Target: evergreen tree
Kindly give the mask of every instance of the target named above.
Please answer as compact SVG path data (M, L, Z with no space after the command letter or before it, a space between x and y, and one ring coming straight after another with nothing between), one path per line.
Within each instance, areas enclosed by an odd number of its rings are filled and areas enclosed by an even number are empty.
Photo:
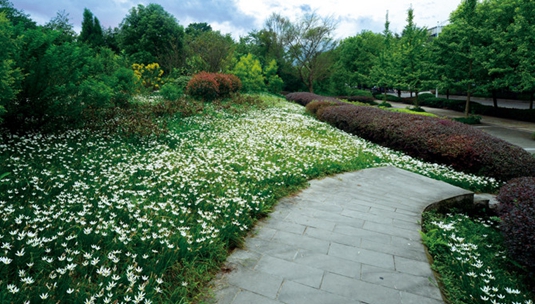
M430 77L429 72L428 74L429 68L430 53L427 43L429 39L426 28L418 28L414 22L414 11L411 7L408 11L407 24L404 29L399 44L399 56L401 65L400 68L400 77L401 81L411 92L416 91L416 97L415 106L419 108L418 99L418 92L422 90L425 83Z
M104 45L104 37L102 28L99 21L97 17L95 17L89 9L85 8L83 14L82 29L80 35L79 40L93 47L100 47Z

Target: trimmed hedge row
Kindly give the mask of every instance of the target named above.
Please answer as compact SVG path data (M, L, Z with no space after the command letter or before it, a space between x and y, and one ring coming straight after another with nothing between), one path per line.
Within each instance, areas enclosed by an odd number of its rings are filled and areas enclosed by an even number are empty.
M303 106L305 106L309 103L313 101L326 101L343 104L341 101L335 98L331 97L327 97L307 92L293 92L295 93L290 93L285 96L287 100L292 101Z
M315 111L317 118L347 132L361 137L381 145L402 151L412 156L428 161L449 165L457 170L495 178L502 181L506 181L514 178L528 176L535 176L535 158L523 149L472 127L451 120L400 113L390 112L371 107L361 107L349 104L345 104L332 98L309 98L311 100L320 100L332 103L328 106L324 105ZM300 101L308 99L304 96L300 95Z
M496 197L501 204L499 213L502 221L500 225L500 228L505 240L506 245L511 257L529 269L532 273L535 272L535 177L525 177L523 178L513 179L500 189L499 195Z

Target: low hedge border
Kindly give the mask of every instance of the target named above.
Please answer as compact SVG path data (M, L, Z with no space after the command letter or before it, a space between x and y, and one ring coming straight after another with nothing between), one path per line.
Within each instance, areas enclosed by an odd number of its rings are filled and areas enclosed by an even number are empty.
M497 200L501 203L499 212L501 220L500 229L504 237L505 243L511 257L524 266L533 276L535 273L535 177L525 177L511 180L506 185L501 188Z
M326 122L342 130L387 147L404 152L414 157L427 161L448 165L459 171L485 176L492 177L500 181L507 181L513 178L528 176L535 176L535 157L523 149L472 127L451 120L400 113L389 112L371 107L361 107L341 102L334 98L320 96L308 93L293 93L286 96L288 100L306 105L314 101L322 101L330 103L324 104L313 112L319 120Z

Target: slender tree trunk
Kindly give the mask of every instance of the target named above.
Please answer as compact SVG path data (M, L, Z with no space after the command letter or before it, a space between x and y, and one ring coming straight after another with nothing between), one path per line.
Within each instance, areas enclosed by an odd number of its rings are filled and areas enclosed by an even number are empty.
M497 108L498 107L497 94L496 90L492 90L492 95L494 108Z
M450 92L450 89L447 89L446 92L446 96L449 101Z
M470 112L470 106L471 88L472 83L469 83L467 89L467 98L465 108L465 117L468 117ZM472 73L472 66L473 62L471 60L469 63L469 79L471 79Z
M530 105L529 109L532 110L533 110L534 101L535 97L535 91L531 91L530 98Z
M415 102L415 107L418 108L419 108L419 96L418 98L419 94L417 93L419 93L417 89L415 92L416 96L414 97L416 97Z
M468 117L470 112L470 106L471 90L470 85L469 85L467 93L467 97L465 107L465 117Z
M397 92L398 98L401 98L401 89L397 89Z

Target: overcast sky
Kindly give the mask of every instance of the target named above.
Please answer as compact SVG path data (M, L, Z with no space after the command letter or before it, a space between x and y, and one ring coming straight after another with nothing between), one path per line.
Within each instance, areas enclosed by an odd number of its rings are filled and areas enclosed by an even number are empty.
M400 33L406 24L407 12L412 3L415 15L415 21L418 26L431 28L436 26L437 22L444 23L448 20L450 14L462 2L459 0L279 0L129 0L11 0L15 7L29 14L33 20L40 24L44 24L56 15L59 10L68 13L75 30L79 32L84 8L88 8L99 20L103 27L117 27L132 7L142 4L158 3L167 11L176 17L179 23L185 27L189 24L195 22L205 22L211 25L213 29L220 31L224 34L229 33L236 39L255 29L262 29L266 18L274 12L290 18L294 20L305 12L315 10L321 15L332 16L338 20L337 38L344 38L358 34L363 30L369 30L380 33L384 28L385 16L388 9L391 26L391 30L396 33Z

